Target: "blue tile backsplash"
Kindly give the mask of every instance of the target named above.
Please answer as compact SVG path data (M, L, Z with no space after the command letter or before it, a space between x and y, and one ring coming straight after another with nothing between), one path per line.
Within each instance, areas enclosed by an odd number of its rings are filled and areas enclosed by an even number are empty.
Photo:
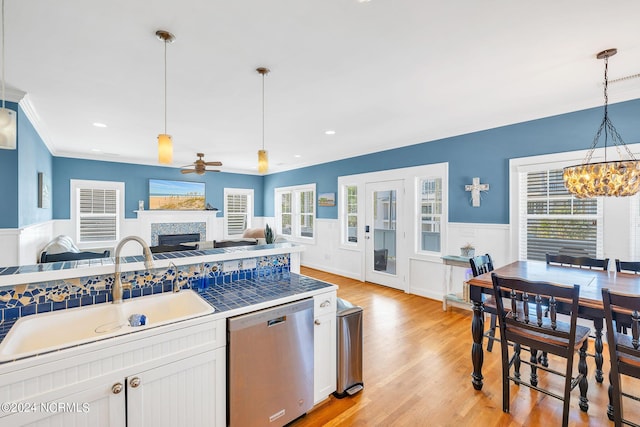
M121 273L121 280L125 288L123 298L131 298L171 291L175 279L182 288L197 288L199 284L208 284L207 288L203 290L204 294L213 296L218 288L239 281L255 282L258 278L274 280L289 275L290 265L290 254L279 255L261 256L249 259L252 268L242 269L242 263L249 260L239 260L237 270L223 272L223 261L192 264L180 266L177 271L172 267ZM114 273L105 275L91 276L17 285L0 289L0 331L22 316L95 304L111 301L111 287L114 281ZM195 251L189 251L161 254L155 254L154 259L167 259L185 255L192 256L204 255L212 251ZM122 257L121 263L137 262L142 261L142 256ZM53 263L44 268L74 268L68 263ZM106 258L96 265L113 264L113 258ZM21 274L17 268L10 271L0 272L0 274ZM200 280L203 274L207 281ZM227 251L218 249L215 253Z

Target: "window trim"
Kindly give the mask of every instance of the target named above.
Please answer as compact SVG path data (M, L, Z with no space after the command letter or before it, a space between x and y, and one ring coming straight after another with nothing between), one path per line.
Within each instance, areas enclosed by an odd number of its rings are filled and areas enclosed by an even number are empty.
M414 253L427 256L442 256L445 245L446 229L446 225L448 198L447 180L445 176L434 174L416 176L415 181L414 198L415 202L414 219L414 234L415 242ZM438 216L440 220L440 229L439 233L440 247L440 251L435 251L423 250L419 237L422 230L422 192L421 185L424 180L434 180L441 179L441 214L430 214L433 216Z
M274 197L275 219L276 233L284 237L289 240L298 242L315 244L318 230L317 227L317 192L315 183L284 187L279 187L274 189ZM302 236L298 219L303 215L300 210L299 193L312 191L313 213L312 217L313 223L313 237ZM282 222L281 195L289 192L292 195L291 199L292 231L291 235L282 233Z
M228 229L228 195L243 195L247 196L247 210L246 214L247 218L246 229L251 228L254 221L254 208L255 202L254 193L254 189L225 187L223 193L224 216L223 219L223 234L225 239L236 239L241 238L242 234L229 234Z
M122 228L124 217L125 189L125 183L113 181L87 180L70 179L70 215L75 235L74 241L78 248L81 249L110 247L115 246L121 237ZM116 238L112 241L98 241L80 242L80 232L79 189L104 189L115 190L117 195L116 212Z
M357 183L343 183L340 187L339 207L340 229L340 245L351 248L357 247L361 238L359 230L360 231L361 205L361 191ZM348 194L349 188L356 188L356 214L349 214L348 209ZM353 215L356 215L356 241L354 242L348 240L348 218Z
M547 169L558 169L577 164L582 163L587 150L578 151L558 153L510 159L509 164L509 193L510 197L509 208L509 222L511 226L510 238L511 244L510 251L511 259L518 260L522 260L521 236L520 231L522 226L521 205L521 195L526 194L526 190L522 188L522 182L521 175L530 172L539 171ZM602 235L604 228L604 222L602 218L603 207L599 205L598 218L598 236ZM601 238L598 238L598 243L597 256L602 257L604 244ZM596 150L592 159L594 162L603 157L603 151Z

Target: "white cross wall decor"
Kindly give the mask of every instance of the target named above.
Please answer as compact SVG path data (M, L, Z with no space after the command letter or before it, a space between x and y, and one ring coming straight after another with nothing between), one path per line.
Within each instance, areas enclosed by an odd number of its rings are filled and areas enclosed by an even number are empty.
M489 184L480 184L480 177L474 177L472 185L465 185L465 191L471 192L471 199L473 207L479 207L480 205L481 194L479 193L482 191L489 191Z

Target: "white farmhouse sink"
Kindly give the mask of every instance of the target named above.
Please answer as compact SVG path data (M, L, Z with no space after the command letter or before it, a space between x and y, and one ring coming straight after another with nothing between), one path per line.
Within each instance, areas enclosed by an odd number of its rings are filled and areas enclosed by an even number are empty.
M215 309L193 291L184 290L177 293L165 293L158 295L134 298L126 300L121 304L106 303L28 316L19 319L0 344L0 361L5 361L114 336L212 313ZM133 314L144 314L147 318L146 326L130 327L128 319Z

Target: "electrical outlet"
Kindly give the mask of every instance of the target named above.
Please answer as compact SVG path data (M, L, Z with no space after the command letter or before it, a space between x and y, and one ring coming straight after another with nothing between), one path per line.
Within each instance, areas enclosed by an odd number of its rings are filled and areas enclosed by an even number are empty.
M238 259L233 261L224 261L223 264L223 272L230 272L239 270L239 263Z
M255 269L257 265L257 260L254 258L250 258L252 259L246 259L242 260L242 269L246 270L251 269Z

